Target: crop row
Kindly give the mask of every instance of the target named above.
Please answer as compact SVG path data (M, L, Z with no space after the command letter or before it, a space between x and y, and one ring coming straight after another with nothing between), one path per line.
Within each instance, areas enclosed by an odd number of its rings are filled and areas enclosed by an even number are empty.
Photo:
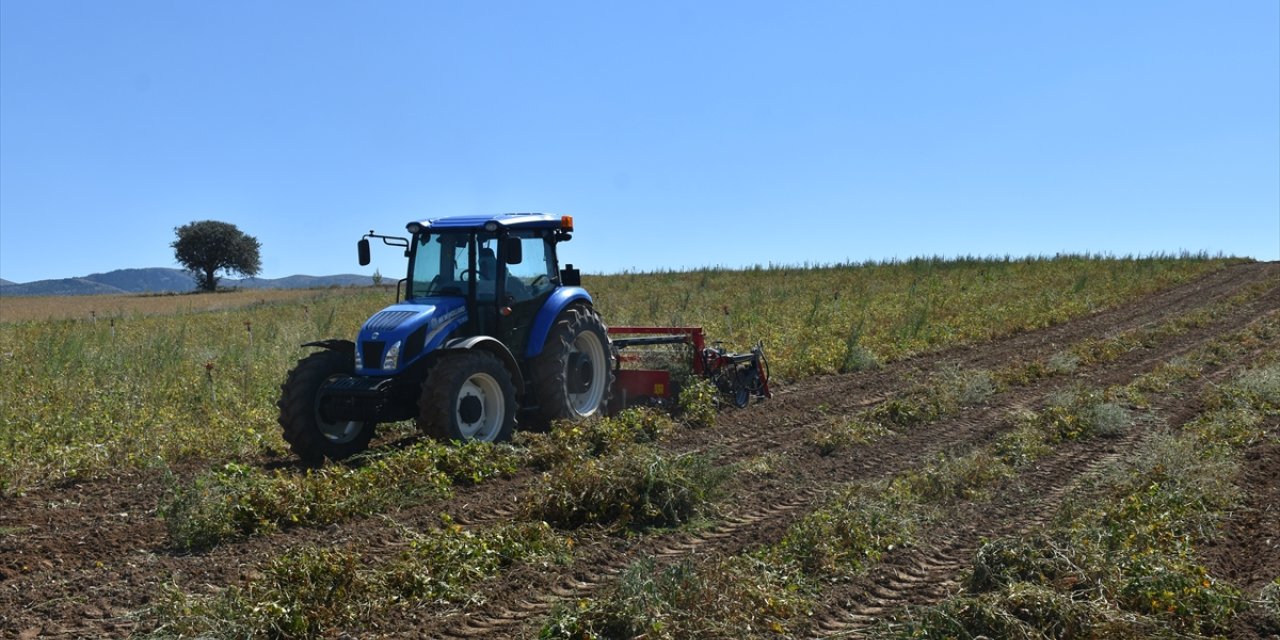
M402 531L406 549L390 559L372 564L355 549L308 546L290 550L269 562L254 579L242 586L231 586L211 596L191 595L172 585L156 596L147 616L156 623L148 635L156 638L179 637L235 638L258 637L291 638L321 637L341 628L375 628L378 616L393 608L459 603L471 597L471 586L517 563L563 563L572 550L572 539L559 535L544 523L520 523L475 530L465 529L444 519L441 527L427 531Z
M913 638L1070 636L1075 637L1140 638L1179 634L1220 634L1230 631L1232 618L1250 606L1261 607L1272 628L1280 629L1280 576L1260 593L1246 594L1211 575L1197 557L1196 546L1215 537L1217 525L1243 498L1231 479L1238 476L1240 450L1274 435L1260 427L1262 416L1280 414L1280 366L1273 364L1251 371L1206 396L1207 411L1175 433L1154 438L1077 499L1066 502L1050 525L1033 535L992 540L977 552L963 593L933 607L913 613L898 633Z
M186 483L175 482L159 513L164 518L172 545L185 549L206 548L226 541L294 527L326 525L406 505L447 497L456 484L477 484L491 477L510 475L525 467L544 471L521 502L531 518L565 526L594 522L675 524L696 513L713 484L705 456L662 457L650 446L678 426L667 414L644 409L630 409L617 416L578 424L566 424L547 433L522 434L517 447L484 443L452 444L425 441L397 451L367 454L348 465L334 465L301 473L270 471L233 463L202 473Z
M246 585L227 588L212 596L188 594L175 586L164 589L147 613L153 637L318 637L335 628L377 628L369 623L388 609L460 602L474 598L471 587L520 562L565 563L572 557L573 539L564 532L587 523L608 523L631 530L688 523L704 512L727 473L713 466L705 455L666 455L650 444L674 426L665 415L635 409L618 416L532 436L523 456L528 464L547 469L532 486L515 523L464 528L442 513L442 526L426 531L402 530L410 549L387 561L363 556L357 544L339 548L304 547L292 549L271 560ZM354 469L331 481L312 474L301 476L302 499L275 500L298 488L282 475L253 477L253 470L212 475L235 490L211 496L201 490L209 481L199 481L168 507L171 530L213 512L195 528L178 530L186 539L209 543L294 522L288 513L317 524L349 505L365 505L368 488L357 483L350 494L332 486L361 472ZM429 477L419 493L447 491L447 475L479 478L506 470L514 449L471 444L460 462L455 460L451 474L405 467L406 463L435 455L417 451L386 456L406 471ZM240 526L227 532L221 523L229 520ZM334 494L349 500L334 503Z
M175 482L170 496L159 510L174 546L185 549L205 548L229 539L272 532L287 527L325 525L382 511L390 507L448 495L455 484L474 484L490 477L514 473L521 457L511 446L471 443L459 446L424 441L402 451L367 458L355 466L332 466L299 474L276 471L270 473L234 462L200 475L185 485Z
M996 394L1043 379L1077 373L1083 369L1114 361L1136 349L1150 347L1208 324L1233 312L1270 290L1271 281L1249 287L1236 295L1152 325L1139 327L1100 338L1089 338L1046 357L1014 361L992 370L946 367L929 375L926 380L872 408L815 430L812 439L823 454L830 454L849 445L864 444L903 429L938 420L963 408L980 404ZM1152 379L1146 385L1155 391L1161 383ZM1133 390L1130 400L1141 403L1138 392ZM1160 365L1160 372L1170 372L1170 366Z

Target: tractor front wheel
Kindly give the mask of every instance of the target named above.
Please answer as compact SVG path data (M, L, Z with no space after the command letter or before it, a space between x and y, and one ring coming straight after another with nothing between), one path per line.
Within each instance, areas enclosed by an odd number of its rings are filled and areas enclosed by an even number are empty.
M514 430L516 419L515 389L509 372L493 354L482 351L466 351L445 356L431 368L423 384L419 404L418 428L425 434L440 440L499 442L509 440Z
M281 388L282 393L277 405L280 411L278 421L283 431L283 436L294 452L307 464L318 465L325 459L340 460L365 450L374 434L377 423L356 421L328 421L321 415L319 403L321 389L326 382L336 377L352 375L354 370L353 357L331 349L314 353L300 360L287 376Z
M605 325L596 312L590 306L574 305L565 310L552 327L542 352L533 362L533 376L539 407L539 419L547 426L554 420L579 420L604 413L608 405L614 380L614 360Z

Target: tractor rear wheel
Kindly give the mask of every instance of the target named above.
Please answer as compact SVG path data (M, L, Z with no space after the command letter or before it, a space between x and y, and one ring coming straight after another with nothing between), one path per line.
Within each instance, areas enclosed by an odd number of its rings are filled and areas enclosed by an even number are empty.
M574 305L564 311L550 330L542 352L533 362L533 380L539 405L538 418L543 425L548 425L555 420L579 420L603 414L608 406L614 380L614 357L605 325L593 308L585 305Z
M515 389L509 371L493 354L482 351L466 351L447 355L430 369L423 384L419 404L418 428L425 434L440 440L499 442L509 440L514 430L516 419Z
M321 415L319 403L321 389L326 382L336 377L353 375L354 363L352 356L338 351L326 350L313 353L301 359L289 373L281 389L282 393L277 405L280 411L278 421L283 431L283 436L294 453L307 464L320 465L325 457L336 461L364 451L375 433L376 423L356 421L328 421Z

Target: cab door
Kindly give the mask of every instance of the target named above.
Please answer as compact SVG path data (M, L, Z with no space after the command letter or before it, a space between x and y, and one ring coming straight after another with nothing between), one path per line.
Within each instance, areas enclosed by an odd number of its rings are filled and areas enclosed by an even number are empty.
M521 246L520 261L513 263L507 261L509 254L502 257L506 271L504 286L504 300L510 312L503 320L503 334L500 338L514 354L524 354L534 319L555 288L554 246L552 240L542 231L519 231L510 233L510 237L518 239Z

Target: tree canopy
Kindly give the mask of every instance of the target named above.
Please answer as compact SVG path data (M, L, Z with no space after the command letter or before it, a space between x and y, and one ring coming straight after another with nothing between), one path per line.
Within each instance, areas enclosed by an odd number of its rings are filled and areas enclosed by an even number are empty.
M194 222L175 228L176 239L171 245L175 252L175 259L192 273L198 287L203 291L216 291L220 271L229 274L233 273L251 277L261 272L261 264L259 251L261 246L257 239L242 232L233 224L210 220Z

